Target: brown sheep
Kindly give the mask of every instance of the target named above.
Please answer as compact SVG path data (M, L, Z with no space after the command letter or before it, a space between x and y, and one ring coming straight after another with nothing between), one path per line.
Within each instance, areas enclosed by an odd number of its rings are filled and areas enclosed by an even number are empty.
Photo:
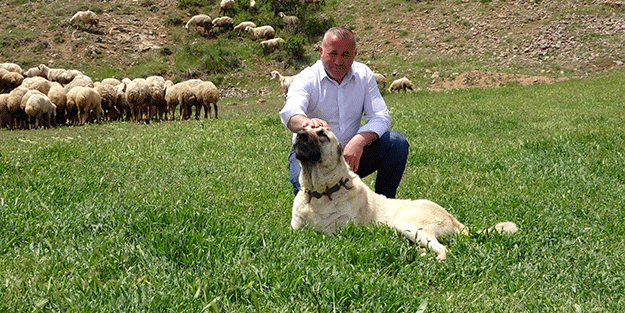
M79 24L86 25L90 28L93 26L97 27L99 22L99 20L96 14L92 11L88 10L89 11L80 11L74 14L70 20L70 24L76 26Z
M394 91L398 91L398 92L402 90L407 93L407 89L414 90L414 85L408 78L404 77L403 78L393 81L388 90L390 94Z

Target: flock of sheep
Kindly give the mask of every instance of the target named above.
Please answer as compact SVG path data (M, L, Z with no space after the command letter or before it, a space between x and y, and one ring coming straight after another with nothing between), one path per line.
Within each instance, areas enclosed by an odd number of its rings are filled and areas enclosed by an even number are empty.
M43 64L24 72L19 65L12 63L0 63L0 126L12 129L25 129L33 127L60 125L80 125L94 121L129 120L148 123L152 120L173 120L175 109L180 108L180 120L189 119L195 106L195 119L200 117L202 108L204 108L204 117L209 118L213 108L215 119L218 115L219 90L212 82L195 79L175 83L160 76L151 76L146 78L124 79L107 78L96 82L79 71L49 68Z
M220 5L219 13L224 15L213 19L209 15L203 14L199 14L192 17L188 20L185 26L187 30L193 27L202 28L205 34L219 34L230 30L250 33L256 40L260 40L260 46L271 50L279 49L284 42L284 38L275 37L276 32L273 26L267 25L257 26L253 21L244 21L235 26L233 19L225 14L234 13L234 0L221 0ZM280 12L278 15L282 18L285 28L295 28L299 22L298 16L290 16ZM254 11L256 4L256 0L250 0L250 9ZM306 2L314 2L311 0L306 0Z
M195 106L195 119L200 117L202 108L204 108L204 117L209 119L213 108L215 119L218 113L219 90L212 82L195 79L175 83L160 76L153 76L131 80L127 78L122 79L108 78L98 82L94 82L80 71L49 67L43 64L24 71L19 65L12 63L0 63L0 128L21 129L48 127L55 125L81 125L88 122L122 120L148 123L152 120L173 120L175 110L180 107L179 120L189 119ZM249 32L255 39L262 39L260 46L272 49L279 48L284 39L275 36L275 29L269 25L257 26L251 21L242 22L235 27L232 18L224 15L213 19L206 14L194 15L186 24L184 28L201 27L206 32L221 32L229 30ZM77 26L97 27L99 23L97 15L91 11L79 11L71 17L70 24ZM282 76L278 71L271 71L271 79L277 79L286 95L294 76ZM387 91L413 90L414 86L406 77L393 82ZM219 14L226 14L234 11L234 0L221 0ZM295 16L289 16L279 12L285 27L296 27L300 20ZM385 89L386 81L384 76L376 73L375 77L379 87ZM309 3L318 4L319 0L304 0ZM255 0L250 0L250 8L255 8Z

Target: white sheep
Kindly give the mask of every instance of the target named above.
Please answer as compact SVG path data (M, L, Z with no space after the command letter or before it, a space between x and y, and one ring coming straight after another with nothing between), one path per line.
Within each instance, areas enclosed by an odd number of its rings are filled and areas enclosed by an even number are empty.
M10 117L7 105L9 94L0 94L0 128L8 127L9 123L9 117Z
M66 93L70 91L72 88L77 87L88 87L93 88L94 86L92 79L88 76L84 75L79 75L75 77L74 77L71 82L64 86Z
M44 77L43 73L41 71L38 66L36 67L30 68L26 71L23 74L24 77L32 77L37 76Z
M255 11L257 9L256 6L256 1L254 0L250 0L249 6L250 10Z
M57 124L66 124L67 115L66 98L66 94L64 88L57 82L53 82L47 95L50 100L56 107L56 116Z
M6 63L0 63L0 68L11 72L15 72L21 74L23 74L23 70L22 69L18 64L12 63L8 63L4 62Z
M190 26L202 27L203 28L205 33L207 33L213 28L212 19L209 15L202 14L201 14L193 16L186 24L184 28L188 30Z
M97 16L93 11L88 10L86 11L79 11L73 15L71 19L70 20L70 24L75 26L81 23L83 26L88 24L89 28L92 26L98 27L99 20Z
M166 80L161 76L151 76L146 78L146 80L150 87L151 91L151 112L152 116L156 116L159 121L163 119L163 115L167 116L167 103L165 99Z
M149 104L151 100L151 90L150 86L146 80L142 78L136 78L131 81L126 78L121 81L125 86L126 100L135 122L139 122L142 120L148 123L151 115Z
M277 78L280 83L281 87L284 91L285 95L287 93L291 83L292 83L295 77L296 76L282 76L279 72L274 70L270 73L271 79L273 79Z
M247 27L246 26L245 31L249 33L256 39L263 39L265 40L274 38L275 34L275 30L272 26L266 25L267 26L253 27Z
M24 87L28 89L35 89L40 91L45 94L49 93L50 88L53 84L45 78L37 76L34 77L29 77L25 78L20 86Z
M71 109L72 112L77 112L76 115L79 125L84 125L89 117L93 117L95 121L100 121L102 112L101 105L101 96L94 88L79 86L71 89L66 95L66 102L68 110Z
M278 37L275 37L277 38L274 38L266 40L260 42L260 46L263 48L270 49L270 50L279 49L282 47L282 43L286 42L282 38Z
M119 117L127 121L131 120L132 114L127 100L126 91L125 93L126 85L131 81L127 78L125 78L116 86L117 94L117 107L119 111L120 115Z
M56 105L54 105L48 97L37 90L32 90L27 92L24 96L22 100L22 104L23 110L35 124L35 128L39 128L40 124L45 124L42 126L48 127L52 126L52 117L56 117Z
M234 0L221 0L220 5L219 13L222 14L230 13L234 13L235 9L234 8L235 4Z
M236 26L235 26L233 30L236 31L245 31L246 27L252 27L252 28L256 27L256 24L250 21L245 21L240 23Z
M378 73L374 73L374 76L379 89L383 90L385 88L386 82L386 77L382 74Z
M121 83L121 81L115 78L106 78L101 81L102 84L112 85L110 86L116 87L120 85Z
M209 118L211 114L211 104L213 105L215 113L215 118L218 118L218 110L217 103L219 99L219 91L213 83L209 81L203 81L192 87L192 91L193 91L196 97L196 119L198 119L201 112L201 108L203 107L205 111L205 118Z
M7 102L7 108L9 116L9 128L11 128L11 125L16 128L23 128L27 117L23 110L21 108L21 101L23 97L29 89L23 86L19 86L11 91L8 95Z
M232 18L227 16L223 16L221 17L215 18L212 22L213 27L225 29L232 29L234 24L234 22Z
M101 104L103 115L109 121L114 120L119 115L119 111L117 107L117 102L118 96L116 87L110 84L106 84L101 82L95 82L93 88L97 91L101 98Z
M398 92L402 90L407 93L407 89L414 90L414 85L408 78L404 77L403 78L393 81L388 89L389 93L396 91Z
M41 63L38 67L45 78L52 82L58 82L64 85L72 81L73 77L67 70L59 68L51 68Z
M3 68L0 68L0 92L8 92L22 84L24 77L20 74L16 72L9 71Z
M281 17L286 28L287 27L294 27L298 24L299 20L300 19L296 16L289 16L282 12L280 12L279 11L278 16Z
M191 111L191 107L195 105L196 100L196 96L192 88L193 86L198 84L203 81L195 79L181 82L174 85L168 85L166 88L165 98L167 102L168 108L172 115L171 117L173 121L174 115L174 111L177 106L180 105L180 120L188 119L190 115Z

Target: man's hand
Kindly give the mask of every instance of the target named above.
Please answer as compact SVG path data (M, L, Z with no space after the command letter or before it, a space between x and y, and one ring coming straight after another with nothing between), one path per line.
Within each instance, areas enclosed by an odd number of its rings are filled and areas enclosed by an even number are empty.
M323 120L316 118L312 118L314 119L310 119L302 124L302 128L309 126L312 128L316 128L321 127L325 128L328 130L330 130L330 128L327 122Z
M310 119L303 115L293 115L290 119L287 126L292 132L296 133L300 131L306 127L309 126L313 128L323 127L329 130L331 130L327 122L321 119L317 118Z
M343 151L343 155L350 168L353 172L357 171L359 167L359 163L365 146L371 143L380 137L375 133L368 132L364 132L356 135L349 141Z

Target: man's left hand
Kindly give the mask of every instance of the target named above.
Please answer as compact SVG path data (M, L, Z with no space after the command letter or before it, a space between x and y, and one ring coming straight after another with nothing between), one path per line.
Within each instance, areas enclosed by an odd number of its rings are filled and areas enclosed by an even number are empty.
M364 132L356 135L349 141L343 151L343 155L350 168L353 172L357 171L359 167L359 163L365 146L375 141L379 136L375 133Z

